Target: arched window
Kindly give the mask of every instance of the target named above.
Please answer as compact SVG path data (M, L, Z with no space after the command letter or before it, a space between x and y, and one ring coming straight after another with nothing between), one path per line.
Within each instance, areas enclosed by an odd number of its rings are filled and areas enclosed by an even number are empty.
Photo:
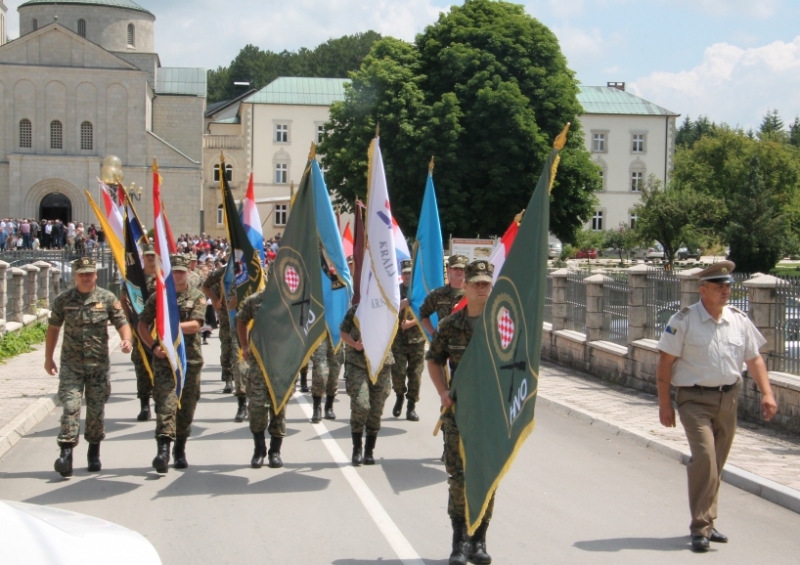
M135 27L132 23L127 26L127 43L129 47L135 47Z
M220 204L217 208L216 221L218 226L223 225L224 223L224 209L222 204Z
M86 21L83 19L79 19L77 23L77 32L80 36L85 38L86 36Z
M220 164L215 164L213 171L213 178L214 182L220 182ZM231 164L226 164L225 168L226 174L226 179L229 183L232 182L232 172L233 168Z
M19 124L19 148L32 148L32 125L30 120L26 119L22 119Z
M34 31L38 30L38 21L35 17L32 21L32 30Z
M91 122L85 121L80 125L80 138L81 150L86 151L93 151L93 126Z
M57 120L55 120L50 123L50 149L63 149L63 126L61 122Z

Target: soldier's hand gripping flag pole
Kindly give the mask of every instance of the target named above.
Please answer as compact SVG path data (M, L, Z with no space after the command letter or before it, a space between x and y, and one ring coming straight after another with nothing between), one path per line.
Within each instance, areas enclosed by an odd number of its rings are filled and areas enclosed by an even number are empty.
M529 203L512 248L476 326L452 384L451 396L455 399L455 419L460 435L460 447L464 468L467 525L471 536L480 524L487 506L500 481L509 468L522 444L534 428L534 409L538 385L548 249L550 195L559 159L559 152L565 146L569 123L556 140Z

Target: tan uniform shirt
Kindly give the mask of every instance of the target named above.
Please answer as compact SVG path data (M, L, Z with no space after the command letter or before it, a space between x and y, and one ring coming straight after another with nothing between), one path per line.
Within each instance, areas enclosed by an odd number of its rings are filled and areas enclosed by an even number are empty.
M746 315L738 309L726 306L719 321L715 320L703 306L701 301L680 311L671 318L659 341L658 349L678 358L673 366L671 382L674 386L683 387L698 385L711 387L735 384L741 377L742 367L745 361L750 361L759 355L759 348L766 343L765 339Z

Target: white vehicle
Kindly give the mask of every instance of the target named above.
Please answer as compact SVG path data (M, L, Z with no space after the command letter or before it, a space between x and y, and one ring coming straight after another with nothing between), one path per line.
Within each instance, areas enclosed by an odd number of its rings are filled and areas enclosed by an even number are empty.
M3 533L2 561L3 565L76 565L97 564L134 565L161 565L161 561L154 547L141 534L99 518L51 507L8 501L0 501L0 529Z

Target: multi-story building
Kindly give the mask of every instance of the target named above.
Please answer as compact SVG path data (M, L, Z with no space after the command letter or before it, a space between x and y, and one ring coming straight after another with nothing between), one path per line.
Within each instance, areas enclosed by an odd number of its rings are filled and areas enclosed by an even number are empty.
M7 39L6 19L7 15L7 8L3 1L4 0L0 0L0 46L6 43Z
M100 194L97 181L104 156L114 154L121 159L126 185L134 183L144 189L137 207L143 222L152 227L152 159L156 156L163 179L162 197L174 232L197 233L201 228L203 157L203 119L206 91L205 69L162 67L158 54L154 52L154 15L131 0L29 0L19 6L20 38L0 46L0 182L0 209L4 216L55 219L96 222L82 189L87 188L97 200Z
M584 110L580 119L585 136L586 149L591 153L592 160L601 167L602 189L597 195L599 203L586 227L597 231L615 228L622 224L634 227L636 218L633 212L634 205L640 201L642 188L651 175L663 183L667 181L675 150L676 122L679 115L629 93L625 91L625 83L616 82L603 87L581 86L578 98Z

